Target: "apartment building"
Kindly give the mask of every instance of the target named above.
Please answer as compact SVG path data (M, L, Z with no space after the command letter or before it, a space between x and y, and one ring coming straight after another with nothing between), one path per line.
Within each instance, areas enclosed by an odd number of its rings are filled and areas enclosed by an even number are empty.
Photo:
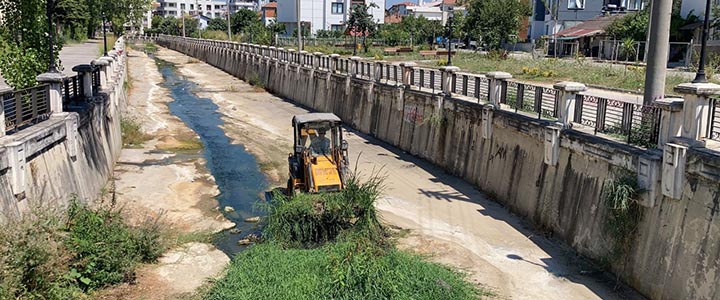
M529 39L535 39L544 35L552 35L564 29L578 25L585 21L604 14L624 13L642 10L646 5L648 0L534 0L533 5L533 14L530 22Z
M372 8L368 11L373 15L373 19L380 24L384 23L385 7L385 0L302 0L300 6L300 20L303 25L310 28L311 34L315 34L319 30L344 30L347 21L353 5L375 3L378 8ZM287 35L291 35L297 29L297 14L296 10L297 0L277 0L277 22L285 25Z
M201 15L210 18L224 17L228 11L228 5L230 13L234 13L241 9L248 9L258 11L262 5L268 2L267 0L156 0L158 4L153 11L153 15L165 17L169 16L180 17L183 12L194 16Z

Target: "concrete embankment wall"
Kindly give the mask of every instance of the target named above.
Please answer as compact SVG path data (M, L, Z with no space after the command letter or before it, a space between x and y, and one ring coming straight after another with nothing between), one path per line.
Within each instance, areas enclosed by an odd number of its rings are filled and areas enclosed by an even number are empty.
M0 220L15 217L37 206L50 207L63 207L74 197L81 201L87 201L96 199L112 174L113 167L119 156L122 148L120 118L126 102L126 91L123 86L127 71L126 58L123 54L115 58L115 67L107 72L111 81L89 100L86 107L76 112L53 113L48 119L12 134L0 138L0 153L3 153L0 162Z
M255 54L241 54L237 44L161 38L159 44L205 61L247 81L261 80L272 93L318 111L333 112L354 128L428 161L469 182L512 211L526 218L540 229L549 231L585 256L601 261L609 257L615 239L604 230L609 213L601 195L604 183L613 177L613 170L621 168L644 174L661 172L662 152L637 148L572 130L560 130L557 163L548 163L548 133L553 132L553 123L502 110L495 110L484 115L485 105L401 86L372 81L316 68L311 68ZM720 221L715 218L720 208L720 161L717 151L689 149L682 200L664 198L657 187L643 195L645 205L636 237L625 260L611 260L611 269L622 276L624 281L652 299L720 299L720 268ZM659 179L651 176L650 186L659 185Z

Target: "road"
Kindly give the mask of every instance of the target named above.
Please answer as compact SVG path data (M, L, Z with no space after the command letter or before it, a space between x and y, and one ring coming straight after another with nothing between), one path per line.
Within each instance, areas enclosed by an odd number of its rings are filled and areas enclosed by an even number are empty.
M385 194L376 205L387 225L409 229L410 233L399 241L400 247L423 254L430 255L432 260L450 265L468 272L471 280L494 291L499 298L526 299L641 299L638 295L628 291L618 292L614 290L614 283L608 282L584 260L578 257L565 246L534 231L523 221L462 180L447 174L426 162L415 158L371 137L360 134L348 128L346 134L350 147L351 165L357 164L358 171L366 175L379 172L387 177ZM209 98L217 104L225 122L224 129L234 142L245 144L248 150L257 156L260 163L272 162L276 173L284 173L286 153L291 149L291 119L293 115L307 113L307 110L250 85L206 64L174 51L161 49L157 57L175 63L182 74L198 84L197 96Z

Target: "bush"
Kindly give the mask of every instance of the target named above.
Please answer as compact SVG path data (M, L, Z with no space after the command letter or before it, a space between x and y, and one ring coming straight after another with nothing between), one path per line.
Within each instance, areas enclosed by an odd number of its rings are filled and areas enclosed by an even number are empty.
M142 132L142 126L139 121L133 118L121 118L121 134L124 147L142 147L143 143L151 138L149 136Z
M380 193L382 186L382 179L374 176L364 183L360 183L356 176L351 176L345 189L339 193L299 194L290 199L277 191L270 204L264 207L268 213L268 223L263 233L266 237L288 247L312 247L336 240L340 235L349 234L356 234L374 241L380 241L384 236L384 232L377 218L374 202Z
M122 282L131 282L134 278L134 269L139 262L151 262L158 258L165 249L165 243L161 238L161 231L157 222L149 222L137 227L132 227L126 224L118 211L112 208L103 208L93 209L72 200L66 215L51 211L39 209L17 221L11 221L0 229L0 299L85 299L89 297L82 292Z

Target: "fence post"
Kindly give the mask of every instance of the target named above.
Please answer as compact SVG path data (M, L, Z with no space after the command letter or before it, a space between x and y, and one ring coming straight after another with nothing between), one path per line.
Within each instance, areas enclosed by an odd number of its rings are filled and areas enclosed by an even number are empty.
M80 64L72 68L72 71L77 72L79 77L83 84L83 89L82 94L83 92L84 97L89 98L93 96L92 77L92 72L95 68L89 64Z
M490 72L485 75L489 80L488 92L489 96L489 102L497 107L500 107L500 103L503 102L501 98L502 96L502 84L504 80L511 79L512 75L506 72Z
M302 51L299 51L299 63L301 66L305 66L307 62L308 52L304 50L300 50Z
M413 68L418 65L417 64L413 62L404 62L400 64L402 72L402 84L407 87L411 86L411 78L413 70ZM382 69L379 71L382 72Z
M313 55L313 67L314 69L318 69L320 68L320 64L323 54L322 52L314 52Z
M288 51L289 58L288 59L289 64L290 63L296 63L296 50L291 48L291 49L286 50Z
M384 61L376 61L374 62L373 73L373 78L375 82L380 83L382 76L383 67L386 62Z
M587 88L584 84L575 82L564 81L554 84L553 86L557 91L555 102L557 102L558 112L558 122L561 123L564 128L570 128L575 118L575 113L576 97L578 93L587 90Z
M453 74L461 70L460 69L460 68L453 66L445 66L440 68L441 74L441 78L442 92L447 96L451 96L451 90Z
M108 81L107 72L107 68L109 64L110 63L105 60L95 60L91 63L93 64L99 68L100 68L100 88L103 89L107 89L110 85Z
M63 93L63 85L64 81L68 76L64 74L59 72L49 72L38 75L35 80L41 84L49 84L49 98L50 108L51 112L55 113L59 113L63 111L62 103Z
M354 57L350 57L351 62L352 62L350 66L349 71L351 77L357 77L358 67L359 61L363 58L356 56L352 56Z
M683 119L684 121L682 125L681 136L689 139L700 140L707 137L709 133L708 126L710 121L711 103L710 95L720 95L720 85L709 83L684 83L675 87L674 91L683 95L684 100L683 111Z
M684 100L681 98L665 98L654 101L653 104L658 107L661 111L660 126L658 138L658 148L663 149L665 144L675 137L677 137L681 135L683 119L683 112Z
M334 54L330 54L330 72L335 73L337 69L338 63L340 56L341 55L337 54L333 53Z

